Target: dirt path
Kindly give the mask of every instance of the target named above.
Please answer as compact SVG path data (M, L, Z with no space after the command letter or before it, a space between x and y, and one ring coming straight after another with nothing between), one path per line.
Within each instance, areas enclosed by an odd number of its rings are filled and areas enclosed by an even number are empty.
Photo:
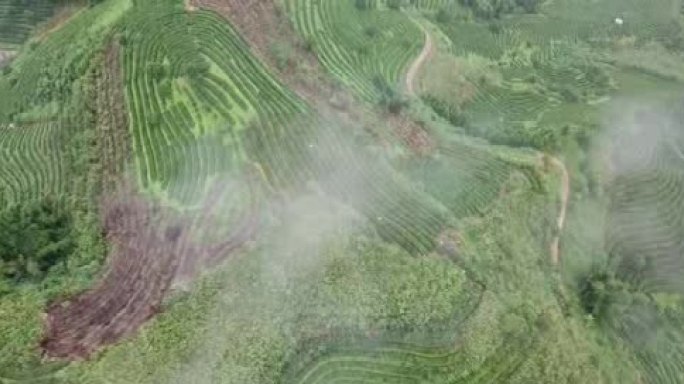
M33 38L38 41L43 41L51 34L60 29L76 16L89 8L81 5L67 5L57 10L57 12L44 24L39 27Z
M102 348L134 335L149 320L163 309L163 302L175 282L191 281L205 269L215 268L220 262L232 255L254 238L259 226L258 201L255 196L229 232L219 230L212 235L222 239L214 242L200 241L198 236L225 226L215 208L230 188L216 184L196 217L182 215L133 191L116 192L103 203L104 218L102 226L107 242L112 245L101 279L90 289L69 297L57 298L48 304L44 317L44 331L40 346L44 359L74 361L88 359ZM250 184L251 173L244 182Z
M193 12L197 11L197 8L192 0L185 0L184 3L184 7L187 12Z
M570 178L567 169L562 161L556 157L550 156L548 159L553 166L560 170L561 174L561 189L560 194L561 202L561 206L556 223L556 232L550 247L551 259L554 265L559 265L560 261L560 237L565 224L568 203L570 195ZM435 46L431 35L422 25L418 24L425 35L425 42L421 53L412 63L407 73L405 81L406 87L406 91L409 96L416 96L415 86L416 78L421 68L434 54L435 50Z
M10 62L12 58L16 55L16 51L4 50L0 50L0 68L2 68L5 64Z
M554 265L558 265L560 262L560 238L565 222L568 202L570 194L570 178L564 163L556 157L550 157L549 159L552 164L561 171L561 207L557 219L557 231L551 243L551 258Z
M432 57L434 53L434 45L430 33L421 26L425 36L425 42L422 50L419 56L412 63L407 73L405 81L406 91L409 96L416 96L415 87L416 77L424 63Z

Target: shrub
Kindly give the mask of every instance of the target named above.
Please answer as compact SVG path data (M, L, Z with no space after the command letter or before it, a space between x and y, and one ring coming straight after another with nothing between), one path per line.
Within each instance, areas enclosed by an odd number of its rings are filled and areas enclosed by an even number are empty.
M571 103L575 103L579 101L580 100L580 96L579 95L575 89L570 87L564 87L560 89L561 98L562 97L564 101Z
M450 12L443 8L440 8L435 17L437 22L440 23L445 24L449 23L452 19L452 16Z
M388 8L396 10L400 9L403 4L403 1L401 0L388 0L387 3Z
M355 7L361 10L367 10L373 8L373 6L374 4L372 0L355 0Z
M72 221L69 215L60 210L57 203L49 199L22 205L13 205L0 212L0 230L3 234L0 238L0 277L14 281L41 280L53 266L65 261L75 248L74 236L72 232Z
M364 32L368 37L372 38L376 37L379 33L380 32L378 28L376 26L372 25L371 25L364 28Z
M381 76L376 76L373 81L375 87L380 95L379 104L388 111L393 114L398 114L408 103L396 89L388 84Z

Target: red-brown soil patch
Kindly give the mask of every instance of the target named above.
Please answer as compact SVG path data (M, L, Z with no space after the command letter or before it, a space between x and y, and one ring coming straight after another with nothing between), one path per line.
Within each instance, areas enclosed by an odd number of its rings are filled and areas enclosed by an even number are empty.
M107 46L104 53L102 64L97 75L95 91L93 96L96 100L98 134L100 146L100 158L102 170L102 181L104 194L108 194L114 191L130 158L130 140L128 114L126 109L123 84L123 76L120 59L121 48L118 40L114 39Z
M426 156L434 152L437 147L435 140L426 130L426 129L416 122L396 116L389 118L393 120L391 124L395 127L395 132L401 140L404 145L411 149L414 154Z
M102 226L111 249L103 275L95 287L74 297L55 300L46 309L44 337L40 345L44 356L49 359L79 360L87 358L102 347L114 343L135 333L144 323L161 310L162 302L175 278L189 278L196 275L197 271L211 265L232 254L255 235L258 225L258 217L253 210L248 211L224 240L210 244L199 241L199 235L215 229L214 216L206 215L223 195L217 188L199 216L194 219L186 217L134 193L121 193L103 203L104 216Z
M249 44L252 52L269 66L269 68L277 72L281 80L303 98L315 105L321 102L321 98L328 101L335 91L335 87L331 85L326 77L326 73L320 64L315 54L305 48L306 44L299 37L282 9L272 0L188 0L190 7L210 9L220 14L229 21ZM290 58L284 61L274 53L274 47L280 45L288 46L291 50Z

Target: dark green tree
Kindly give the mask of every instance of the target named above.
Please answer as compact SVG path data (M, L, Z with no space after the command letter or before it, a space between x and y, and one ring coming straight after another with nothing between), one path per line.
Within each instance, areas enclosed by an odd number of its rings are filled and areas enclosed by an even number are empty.
M60 204L50 199L43 200L21 205L13 205L0 212L0 270L0 277L15 281L40 280L53 266L65 261L69 254L73 252L75 246L71 217L59 208Z

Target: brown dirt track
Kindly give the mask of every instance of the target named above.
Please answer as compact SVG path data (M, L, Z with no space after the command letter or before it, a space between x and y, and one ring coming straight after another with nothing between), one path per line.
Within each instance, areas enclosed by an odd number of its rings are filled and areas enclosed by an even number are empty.
M101 149L102 180L104 194L112 193L120 181L130 157L130 140L128 114L125 105L123 73L120 63L120 56L121 48L117 39L112 39L105 50L99 75L96 81L96 91L93 96L96 101L98 138Z
M254 236L258 227L258 216L250 209L238 223L226 240L213 244L199 244L197 235L217 227L211 215L206 215L222 195L215 192L200 216L194 220L186 218L132 193L121 193L103 204L104 217L102 226L111 249L103 276L95 287L74 297L54 301L48 306L45 316L45 333L40 345L44 358L51 359L80 360L88 358L102 347L116 342L135 333L144 323L161 310L162 302L175 279L194 277L199 270L214 265L241 247Z
M551 246L551 259L554 265L558 265L560 262L560 239L561 233L564 227L566 215L570 194L570 179L569 174L565 165L561 160L555 157L551 157L550 160L553 165L561 172L561 192L560 190L561 207L558 214L556 223L558 232L553 238Z
M406 91L409 96L415 96L416 94L415 88L416 78L419 73L422 66L434 55L435 49L432 37L428 31L423 27L421 25L421 30L423 30L425 37L424 46L420 54L413 62L410 66L406 76Z

